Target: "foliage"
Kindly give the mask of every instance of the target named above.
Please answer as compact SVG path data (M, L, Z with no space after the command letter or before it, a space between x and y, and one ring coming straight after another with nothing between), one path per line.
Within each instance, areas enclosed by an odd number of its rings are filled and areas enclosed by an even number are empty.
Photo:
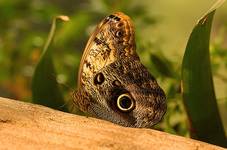
M60 91L55 77L51 79L49 78L50 76L48 75L55 75L56 73L53 63L51 50L49 49L48 48L53 38L55 31L56 27L56 23L58 19L63 21L67 21L70 19L66 16L58 16L53 19L53 21L52 25L46 44L44 45L44 49L43 51L40 60L37 65L34 72L33 76L32 85L32 102L39 104L40 104L53 108L58 109L60 108L58 107L62 105L62 109L60 109L66 111L67 109L64 105L65 101L64 103L63 97L61 91Z
M215 11L218 6L224 2L220 0L209 12L203 16L196 25L193 30L188 41L186 49L184 56L182 67L182 80L183 98L187 112L190 123L191 132L191 136L198 139L215 144L223 146L226 146L227 141L226 139L224 130L218 110L214 88L210 62L209 47L209 43L211 27L212 22ZM210 120L212 117L212 123Z

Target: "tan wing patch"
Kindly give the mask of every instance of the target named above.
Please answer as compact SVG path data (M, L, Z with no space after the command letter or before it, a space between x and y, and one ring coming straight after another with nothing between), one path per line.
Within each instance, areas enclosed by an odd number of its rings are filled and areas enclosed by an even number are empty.
M107 17L101 21L101 22L96 28L89 39L84 51L81 61L80 66L78 78L78 85L84 84L88 78L92 77L95 73L104 67L112 63L118 59L132 55L135 55L135 49L134 28L132 24L132 22L128 16L120 12L117 12Z

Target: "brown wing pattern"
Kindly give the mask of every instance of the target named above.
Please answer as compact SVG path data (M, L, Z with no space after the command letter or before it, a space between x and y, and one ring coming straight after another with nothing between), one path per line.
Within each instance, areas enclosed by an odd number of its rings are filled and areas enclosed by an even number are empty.
M73 102L81 110L90 114L95 117L105 119L123 126L138 127L151 127L155 124L160 121L166 110L165 94L154 78L143 65L140 61L136 51L134 29L131 19L126 15L120 12L117 12L103 19L92 34L86 46L80 64L78 79L78 88L74 95Z
M101 22L96 28L89 39L84 51L80 64L79 72L78 77L78 85L79 87L85 83L87 79L91 77L99 70L108 65L121 58L125 58L133 55L137 56L135 51L135 47L134 28L131 19L126 15L120 12L117 12L105 18Z

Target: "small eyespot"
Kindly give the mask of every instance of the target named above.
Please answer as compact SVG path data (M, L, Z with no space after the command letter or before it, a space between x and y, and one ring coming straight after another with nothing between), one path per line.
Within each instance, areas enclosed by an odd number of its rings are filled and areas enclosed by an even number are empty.
M117 31L116 34L117 37L119 37L123 36L123 32L121 31Z
M104 82L105 78L103 74L101 73L99 73L95 75L94 80L94 84L96 85L100 85Z
M112 85L117 87L121 86L121 82L118 80L114 80L112 84Z
M131 96L128 94L121 94L117 99L117 105L118 109L124 112L128 112L134 109L135 107L135 103Z

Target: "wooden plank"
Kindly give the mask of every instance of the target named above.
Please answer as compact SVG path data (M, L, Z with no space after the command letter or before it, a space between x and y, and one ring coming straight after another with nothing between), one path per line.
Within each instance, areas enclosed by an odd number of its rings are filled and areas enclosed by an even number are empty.
M54 110L43 106L17 101L0 97L0 149L53 149L117 149L115 150L123 149L130 150L134 149L165 150L208 150L224 150L224 148L198 141L150 129L144 129L128 128L119 126L106 121L93 118L75 115Z

